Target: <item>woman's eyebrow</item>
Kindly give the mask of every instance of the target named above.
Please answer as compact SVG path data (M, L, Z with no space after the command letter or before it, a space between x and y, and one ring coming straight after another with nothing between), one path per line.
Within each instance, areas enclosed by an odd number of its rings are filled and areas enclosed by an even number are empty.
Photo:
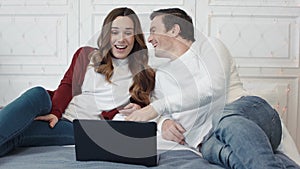
M135 28L130 27L128 27L124 29L128 30L133 30ZM118 27L111 27L111 29L121 29Z
M128 30L133 30L135 28L130 27L128 28L124 28Z

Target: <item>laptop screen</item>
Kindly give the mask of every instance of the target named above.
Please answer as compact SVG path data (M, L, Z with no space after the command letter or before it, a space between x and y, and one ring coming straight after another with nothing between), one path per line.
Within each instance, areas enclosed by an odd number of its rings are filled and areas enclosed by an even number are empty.
M119 162L126 163L143 165L148 166L153 166L157 165L157 149L156 132L157 128L155 122L137 122L127 121L83 120L73 120L74 129L75 145L76 155L76 159L80 161L99 160L104 161Z

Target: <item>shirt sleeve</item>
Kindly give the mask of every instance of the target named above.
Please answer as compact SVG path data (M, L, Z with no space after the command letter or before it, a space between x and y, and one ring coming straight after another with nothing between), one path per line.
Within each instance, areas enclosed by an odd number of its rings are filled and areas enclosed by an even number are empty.
M51 97L52 104L52 108L50 113L53 114L59 118L61 118L66 108L70 102L73 96L81 93L81 86L83 82L87 66L89 62L88 54L92 51L94 50L94 48L88 47L82 47L77 50L73 56L72 61L69 67L63 77L58 87L55 91L48 91Z
M201 107L208 104L216 103L225 105L226 101L226 90L228 82L228 76L230 72L230 61L225 57L220 52L219 48L223 46L222 42L216 39L210 39L201 44L200 50L196 50L199 58L199 63L206 69L206 74L197 79L200 81L195 91L188 86L179 94L175 93L171 95L165 96L153 101L150 105L161 115L168 114L192 109ZM177 100L184 99L184 104L183 104ZM188 93L186 98L185 95Z

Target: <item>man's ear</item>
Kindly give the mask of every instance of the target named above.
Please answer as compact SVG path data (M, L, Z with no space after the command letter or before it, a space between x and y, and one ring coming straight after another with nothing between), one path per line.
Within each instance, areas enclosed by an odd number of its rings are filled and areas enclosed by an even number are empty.
M173 25L171 32L172 30L172 35L175 37L179 36L180 31L181 33L181 29L180 26L178 24L174 24L174 27Z

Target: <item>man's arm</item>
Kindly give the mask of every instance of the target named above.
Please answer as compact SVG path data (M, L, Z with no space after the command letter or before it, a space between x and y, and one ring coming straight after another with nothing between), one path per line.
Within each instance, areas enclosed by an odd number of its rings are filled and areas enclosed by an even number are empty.
M216 39L211 39L204 41L201 46L199 51L196 50L195 52L199 52L199 62L206 68L207 74L201 78L195 80L200 81L199 85L196 90L192 89L188 86L180 93L175 93L172 95L165 96L159 99L152 102L151 105L155 111L159 114L165 114L183 111L201 107L208 104L217 102L221 104L226 104L226 91L228 83L230 71L230 59L227 57L223 57L229 53L225 53L223 56L223 52L228 52L222 42ZM181 97L185 100L185 104L181 104L179 101ZM190 94L189 97L185 97L185 93L190 93L194 91L194 94Z
M209 105L211 107L217 107L221 110L224 106L226 102L226 93L230 72L230 59L228 59L227 53L223 54L222 52L228 52L222 42L216 39L210 39L204 41L198 49L194 50L198 57L192 61L199 63L198 70L194 70L198 73L194 73L192 78L198 83L188 85L182 88L181 92L175 92L171 94L159 97L157 97L158 99L153 101L150 105L144 108L132 113L126 120L141 121L146 121L155 117L159 115L163 115L181 112L188 110L194 109ZM173 73L178 74L182 73L182 69L177 69L175 68ZM157 77L156 80L160 80ZM211 111L207 111L208 114ZM216 111L216 108L213 110Z

